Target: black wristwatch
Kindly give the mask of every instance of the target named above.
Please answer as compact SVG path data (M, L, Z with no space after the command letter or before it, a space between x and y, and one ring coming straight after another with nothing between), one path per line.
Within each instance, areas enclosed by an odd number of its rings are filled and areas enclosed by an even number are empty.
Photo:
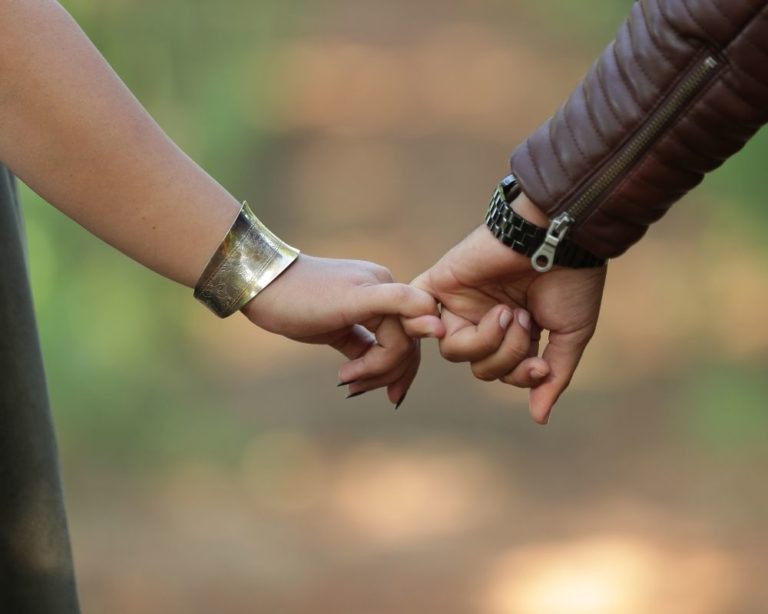
M546 229L529 222L513 211L511 204L521 193L521 189L514 175L509 175L502 180L492 196L485 222L490 231L503 243L515 251L530 258L533 268L540 272L546 272L554 265L575 268L591 268L603 266L606 261L570 241L565 235L569 226L562 228L555 223Z

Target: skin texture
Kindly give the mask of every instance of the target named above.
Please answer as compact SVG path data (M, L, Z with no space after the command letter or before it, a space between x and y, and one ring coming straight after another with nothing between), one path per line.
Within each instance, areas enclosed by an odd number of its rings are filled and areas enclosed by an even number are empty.
M103 240L154 271L187 286L192 287L239 212L240 203L183 152L168 138L116 75L68 13L54 0L0 0L0 160L41 196ZM425 317L408 325L412 334L441 334L443 326L436 316L436 303L424 293L405 286L381 285L392 281L390 273L368 262L323 260L304 256L243 311L251 320L273 332L310 343L327 343L359 362L345 368L367 388L389 386L390 397L399 400L417 372L419 356L418 344L411 340L397 316Z
M300 342L331 345L351 360L339 370L339 382L350 383L350 395L386 386L390 401L396 405L401 402L417 373L420 360L419 337L441 337L446 329L437 314L436 303L431 295L412 286L393 283L389 270L372 263L348 260L326 259L302 255L292 266L243 309L246 316L258 326Z
M530 410L535 422L547 424L553 406L569 384L583 353L596 328L607 268L571 269L557 267L542 275L533 270L529 259L511 250L496 239L485 226L480 226L442 257L434 266L414 280L413 284L433 295L442 304L442 318L448 332L440 343L441 354L452 362L469 362L475 376L483 380L499 380L512 385L530 389ZM534 223L545 225L547 218L522 195L513 205L516 211ZM539 358L539 337L542 329L549 331L548 343Z

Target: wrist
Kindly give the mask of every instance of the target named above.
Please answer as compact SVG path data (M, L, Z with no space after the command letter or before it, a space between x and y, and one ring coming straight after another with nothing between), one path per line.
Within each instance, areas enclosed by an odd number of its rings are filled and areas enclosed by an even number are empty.
M303 253L299 253L289 267L260 292L243 305L239 310L244 315L255 324L266 330L274 332L276 329L274 323L276 318L280 316L280 313L285 311L285 304L283 297L287 288L289 289L297 282L300 288L303 285L301 281L295 282L295 275L301 275L300 271L304 269L311 257Z
M540 209L522 192L512 203L512 207L513 211L522 217L527 221L545 229L549 224L549 220L547 215Z
M262 224L245 201L228 234L210 260L194 289L194 296L221 318L226 317L241 309L290 267L298 257L299 251L281 240Z
M511 249L496 237L489 228L485 224L481 224L472 231L468 236L469 242L473 250L476 250L478 254L482 254L482 259L493 261L505 270L517 270L521 267L526 269L530 269L530 262L529 258ZM532 273L536 272L531 270Z
M555 265L577 268L590 268L604 265L604 261L571 241L566 236L575 221L567 212L550 221L547 216L532 203L523 193L521 187L513 175L508 175L499 184L493 194L484 220L493 235L512 250L530 258L531 266L540 273L547 272Z

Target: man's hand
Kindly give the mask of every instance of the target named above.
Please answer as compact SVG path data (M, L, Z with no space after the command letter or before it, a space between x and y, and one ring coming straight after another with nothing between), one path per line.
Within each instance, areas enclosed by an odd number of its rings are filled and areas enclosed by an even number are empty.
M552 407L569 384L585 348L595 331L607 267L588 269L556 268L542 275L534 271L529 259L505 246L482 225L450 251L430 269L414 280L413 285L430 293L442 304L442 317L448 331L440 343L441 352L446 359L456 362L470 362L475 376L484 380L499 380L516 386L531 388L530 408L533 419L542 424L547 423ZM542 328L549 331L548 343L540 359L538 355L538 341Z
M408 285L393 283L389 270L369 262L317 258L301 254L293 265L243 308L243 312L253 323L267 330L301 342L330 345L350 359L339 371L340 382L348 385L352 396L386 385L390 401L399 405L416 375L420 360L419 337L441 337L446 330L439 317L436 302L427 292Z

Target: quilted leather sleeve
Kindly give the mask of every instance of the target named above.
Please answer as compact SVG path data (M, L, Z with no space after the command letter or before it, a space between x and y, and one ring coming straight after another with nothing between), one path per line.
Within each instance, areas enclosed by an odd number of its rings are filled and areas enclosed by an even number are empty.
M633 5L629 19L564 105L513 153L511 164L525 194L552 218L569 211L575 220L569 234L576 243L605 258L618 256L642 237L649 225L663 216L670 206L743 146L768 119L768 0L640 0Z

